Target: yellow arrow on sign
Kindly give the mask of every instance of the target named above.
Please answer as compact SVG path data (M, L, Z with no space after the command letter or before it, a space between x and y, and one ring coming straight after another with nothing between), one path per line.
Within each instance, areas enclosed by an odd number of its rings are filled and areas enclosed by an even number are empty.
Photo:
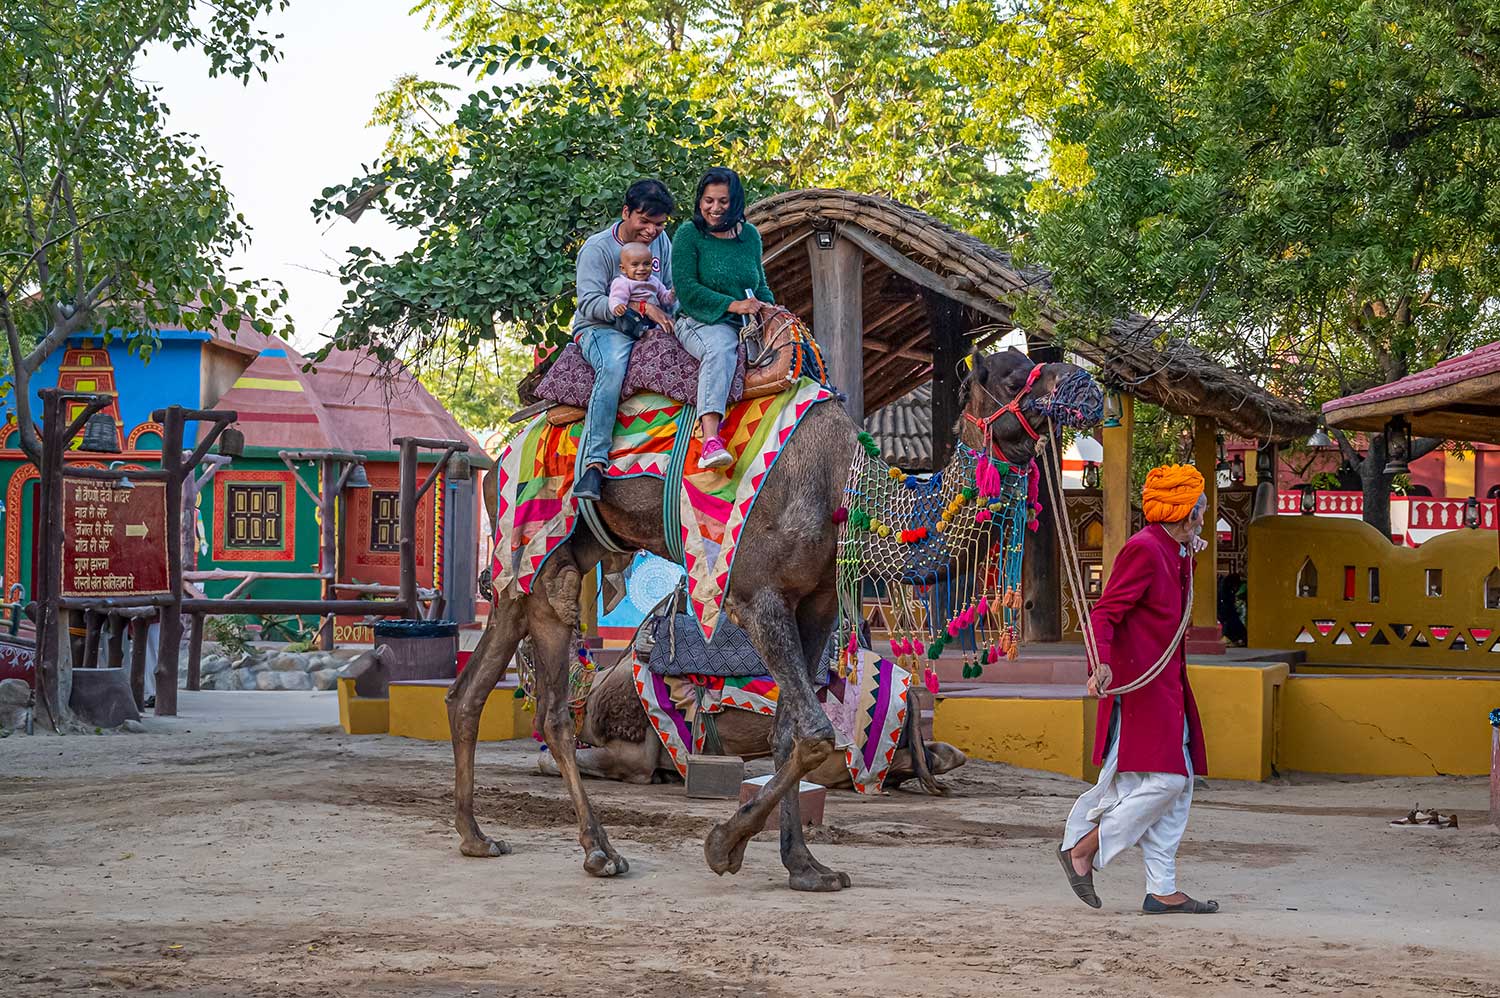
M127 538L140 537L144 538L148 536L148 529L147 525L143 523L137 524L125 524L125 535Z

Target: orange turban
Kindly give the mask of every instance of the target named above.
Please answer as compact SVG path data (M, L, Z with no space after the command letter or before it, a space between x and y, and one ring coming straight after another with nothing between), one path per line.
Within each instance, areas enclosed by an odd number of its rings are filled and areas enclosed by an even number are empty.
M1195 467L1188 465L1165 465L1153 469L1148 473L1142 495L1142 508L1147 523L1175 523L1186 519L1192 512L1199 499L1204 493L1204 477Z

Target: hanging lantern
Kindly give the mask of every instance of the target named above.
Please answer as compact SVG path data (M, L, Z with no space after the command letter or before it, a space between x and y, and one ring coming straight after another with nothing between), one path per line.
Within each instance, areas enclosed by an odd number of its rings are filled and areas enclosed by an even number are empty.
M1310 483L1303 483L1300 487L1301 492L1300 505L1300 512L1305 515L1313 515L1316 511L1316 487Z
M1105 395L1105 402L1103 428L1117 428L1122 425L1121 416L1123 407L1118 393L1111 391Z
M1096 490L1100 488L1100 470L1099 465L1095 462L1090 460L1086 461L1082 473L1082 484L1085 489Z
M1465 502L1463 520L1464 525L1469 529L1478 529L1481 522L1480 505L1476 496L1470 495Z
M1334 443L1327 432L1325 427L1320 423L1316 427L1314 432L1307 442L1308 446L1314 448L1323 448L1332 446Z
M120 453L118 432L113 418L107 413L100 411L90 415L84 427L82 441L79 450L98 453Z
M1388 457L1383 473L1387 475L1409 474L1409 463L1412 447L1412 436L1410 424L1404 416L1396 416L1387 423L1383 433Z
M1238 485L1242 485L1246 479L1246 463L1244 457L1243 452L1237 452L1231 464L1231 476L1233 484Z

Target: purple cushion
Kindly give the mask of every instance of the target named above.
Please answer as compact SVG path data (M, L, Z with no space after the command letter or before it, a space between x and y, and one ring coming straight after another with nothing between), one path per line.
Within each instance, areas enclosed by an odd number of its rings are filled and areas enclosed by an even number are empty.
M697 391L698 361L682 347L675 336L657 334L648 336L637 342L632 351L622 390L622 399L641 392L655 392L679 401L695 402ZM586 407L594 383L594 372L576 343L568 343L535 389L538 398L576 407ZM738 401L743 395L745 372L745 352L741 344L735 376L730 389L729 401Z

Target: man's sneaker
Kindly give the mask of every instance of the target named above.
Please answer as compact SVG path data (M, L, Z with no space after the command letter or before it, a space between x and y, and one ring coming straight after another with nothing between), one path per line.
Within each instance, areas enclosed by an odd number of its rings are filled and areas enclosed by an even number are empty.
M572 494L575 499L586 499L594 501L600 501L603 478L602 471L597 467L589 466L575 483L572 489Z
M703 468L728 468L734 464L734 459L732 455L727 449L719 436L709 437L704 443L698 463Z

